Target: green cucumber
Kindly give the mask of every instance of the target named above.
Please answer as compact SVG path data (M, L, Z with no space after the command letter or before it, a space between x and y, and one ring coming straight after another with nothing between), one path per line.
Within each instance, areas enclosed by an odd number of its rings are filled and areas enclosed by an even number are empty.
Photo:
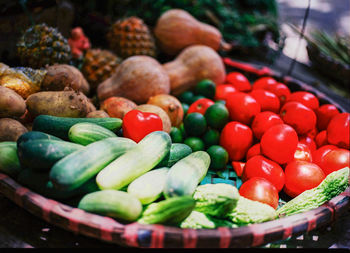
M104 127L94 123L84 122L80 123L78 123L72 126L69 131L68 134L69 140L75 143L77 143L85 146L94 142L100 140L110 137L117 137L117 135L112 131Z
M183 143L173 143L171 146L170 150L166 157L156 166L159 167L169 167L169 168L175 164L175 163L188 155L192 153L192 149L187 145Z
M34 140L23 142L17 147L17 152L20 163L22 167L32 169L36 171L46 171L50 170L53 165L58 161L68 155L80 149L84 148L84 146L74 143L66 141L46 139L34 139Z
M119 118L78 118L60 117L48 115L38 115L34 120L32 130L39 131L53 135L63 139L68 140L68 133L70 128L75 124L85 122L94 123L104 127L114 132L116 132L121 128L122 124L122 120Z
M98 173L97 178L96 176L97 183L101 189L112 189L119 190L131 183L132 181L154 168L166 155L169 151L171 146L171 138L166 132L160 131L155 131L146 136L138 143L136 147L130 150L111 163Z
M8 141L4 142L0 142L0 172L5 174L11 177L15 178L21 170L21 168L17 153L17 147L16 142Z
M192 196L195 190L198 185L203 179L207 173L210 163L210 156L204 151L196 151L187 156L179 161L171 167L168 173L166 181L164 188L164 194L166 198L178 196L186 196L184 195Z
M77 208L90 212L98 214L128 221L136 221L142 212L142 204L137 198L130 194L126 192L115 190L102 190L85 195L80 201Z
M127 187L127 192L136 197L140 200L143 205L148 204L158 199L162 195L164 187L165 181L169 168L165 167L162 168L154 169L142 175L129 184L128 189Z
M17 140L17 146L28 141L41 139L56 140L61 140L61 141L63 140L53 135L48 134L43 132L37 131L28 131L20 136Z
M121 137L110 137L90 144L81 149L74 152L55 163L50 171L50 178L55 188L59 189L72 190L80 186L101 171L104 167L123 154L137 145L133 140Z

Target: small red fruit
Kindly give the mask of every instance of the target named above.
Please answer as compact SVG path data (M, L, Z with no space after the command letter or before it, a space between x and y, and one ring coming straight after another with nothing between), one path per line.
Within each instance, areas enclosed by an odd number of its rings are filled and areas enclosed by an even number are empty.
M329 143L345 149L350 149L350 113L345 112L336 115L331 119L328 125L327 130L327 140Z
M238 91L247 92L251 90L251 88L252 88L250 83L246 76L245 77L242 73L236 72L231 72L227 74L226 78L226 82L232 84Z
M204 115L206 110L212 105L215 103L215 102L210 99L206 98L201 98L196 101L189 106L187 113L188 114L196 112L200 113Z
M317 97L313 94L309 92L305 91L298 91L291 93L288 97L285 103L293 101L301 103L312 110L317 110L319 107L319 101Z
M314 112L316 112L317 120L317 127L319 131L326 130L329 123L333 116L334 116L340 113L336 106L335 106L331 104L323 104Z
M260 140L262 136L265 132L267 130L271 127L278 124L282 124L284 123L280 116L272 112L266 111L265 112L261 112L256 115L251 125L251 127L255 137Z
M280 108L280 101L278 97L273 93L269 91L261 89L256 89L252 91L251 90L250 95L255 98L255 100L259 103L261 107L261 111L270 111L276 113L278 113Z

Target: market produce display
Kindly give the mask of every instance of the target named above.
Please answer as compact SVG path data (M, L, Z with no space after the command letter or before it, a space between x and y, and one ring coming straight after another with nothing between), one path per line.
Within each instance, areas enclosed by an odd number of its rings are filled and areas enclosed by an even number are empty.
M86 58L80 68L62 59L58 60L48 54L48 58L26 60L21 67L11 68L3 64L0 69L0 171L32 190L46 197L61 201L74 201L69 204L86 212L109 217L122 223L159 224L181 228L201 229L234 228L281 219L286 216L308 211L318 207L346 190L349 184L350 151L349 140L350 113L341 111L332 104L324 104L311 91L295 91L272 77L247 78L243 73L227 70L221 57L218 44L222 39L218 34L186 13L179 22L186 26L193 25L201 34L201 40L217 42L215 46L194 40L175 49L163 42L162 47L173 53L175 58L165 63L159 63L155 54L118 48L124 44L124 40L137 40L138 32L143 33L146 29L140 20L135 17L116 22L108 35L115 55L103 50L88 50L81 56ZM28 83L17 81L14 88L12 80L1 79L4 73L27 73L21 70L29 68L40 76L34 89L27 93L21 92ZM41 36L49 31L54 38L64 40L54 30L42 25L28 29L21 47L29 47L27 39L32 35L34 47L43 40L37 33L42 29ZM60 49L56 41L47 42L51 37L45 36L45 45L36 50L46 52L49 45L55 44L55 51ZM175 34L164 26L156 37ZM100 60L106 55L106 63Z

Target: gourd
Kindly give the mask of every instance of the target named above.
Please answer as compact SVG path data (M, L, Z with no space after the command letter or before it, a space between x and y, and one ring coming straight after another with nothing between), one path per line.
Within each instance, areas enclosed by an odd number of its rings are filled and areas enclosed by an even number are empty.
M221 32L215 27L199 21L186 11L179 9L171 9L171 10L164 12L157 21L154 31L158 44L163 52L169 55L176 55L183 49L191 45L200 44L208 46L217 51L223 49L228 50L232 47L223 40Z
M186 48L172 61L163 64L164 68L168 74L170 80L171 94L176 96L187 90L192 88L200 81L204 79L210 79L218 85L225 81L226 72L224 64L218 53L210 47L203 45L194 45Z

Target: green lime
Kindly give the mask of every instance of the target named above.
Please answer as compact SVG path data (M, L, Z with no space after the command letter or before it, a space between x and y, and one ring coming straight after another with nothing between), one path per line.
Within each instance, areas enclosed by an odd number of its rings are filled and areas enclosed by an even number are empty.
M189 107L189 105L185 103L180 103L182 104L183 112L184 110L184 115L186 115Z
M203 95L194 95L191 100L191 103L188 104L191 104L200 99L205 98Z
M188 104L191 104L193 99L194 95L192 91L186 91L182 93L178 96L178 98L180 101L180 102Z
M204 134L202 137L202 138L204 142L206 147L209 147L213 145L217 145L219 144L220 134L218 130L214 129L208 129Z
M209 147L206 152L208 153L211 159L210 168L214 170L224 170L229 160L229 156L227 151L222 147L218 145L213 145Z
M184 124L184 128L186 132L189 136L199 136L203 134L207 129L207 123L205 118L201 113L195 112L196 113L191 113L186 115L183 122Z
M176 127L171 127L170 136L173 144L174 143L181 143L183 142L183 138L182 133L180 129Z
M212 105L206 110L206 111L204 115L208 125L209 126L215 129L222 129L226 124L229 120L229 112L225 105L220 103L216 103Z
M205 147L204 142L198 137L189 137L184 140L184 144L188 145L190 148L191 146L192 152L199 151L203 151Z
M195 88L195 94L197 95L201 95L207 98L212 99L213 99L215 95L216 85L212 80L208 79L204 79L197 84Z
M178 126L180 127L178 127L182 135L182 137L184 140L187 136L187 134L184 128L184 126L183 122Z

